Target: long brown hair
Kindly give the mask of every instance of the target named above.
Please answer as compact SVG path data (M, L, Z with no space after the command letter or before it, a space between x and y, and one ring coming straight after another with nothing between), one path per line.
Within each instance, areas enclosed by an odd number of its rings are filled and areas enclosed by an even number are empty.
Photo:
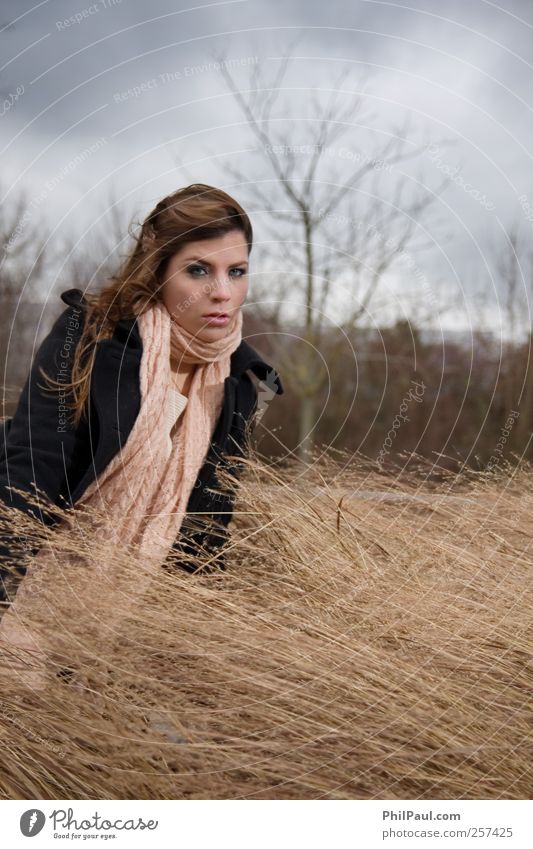
M162 199L145 219L135 239L136 244L116 274L111 277L111 283L99 292L85 294L87 304L84 308L84 326L74 354L70 383L60 382L41 371L49 387L55 390L60 388L72 399L66 404L74 411L73 422L76 426L86 413L90 387L90 379L97 339L110 338L119 319L137 317L160 297L161 283L167 261L186 244L198 240L218 237L237 229L244 233L250 253L254 239L250 220L238 202L224 191L206 184L196 183L179 190Z

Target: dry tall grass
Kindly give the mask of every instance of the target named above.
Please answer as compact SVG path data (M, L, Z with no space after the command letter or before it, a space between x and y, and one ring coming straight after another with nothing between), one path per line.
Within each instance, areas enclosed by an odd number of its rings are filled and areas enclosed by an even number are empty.
M138 577L140 564L120 550L90 543L73 523L64 523L50 538L56 556L24 581L35 582L27 598L39 599L39 623L48 655L46 687L33 691L4 652L1 676L2 798L273 798L398 799L527 798L531 788L531 593L533 474L529 467L493 474L469 473L424 483L422 464L413 472L384 476L367 460L330 453L314 457L308 472L296 465L281 469L251 460L241 485L225 573L158 572L126 617L120 620L119 607ZM67 664L78 672L69 682L52 671ZM111 563L120 581L108 586Z

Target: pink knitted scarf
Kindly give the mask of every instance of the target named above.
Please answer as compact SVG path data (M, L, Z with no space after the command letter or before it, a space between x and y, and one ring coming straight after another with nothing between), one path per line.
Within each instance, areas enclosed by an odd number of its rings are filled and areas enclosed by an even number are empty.
M158 301L137 318L143 345L140 373L141 408L132 430L121 450L83 494L77 503L104 510L111 517L110 530L121 543L138 545L140 556L153 558L156 563L164 559L177 536L186 512L187 504L198 474L206 456L223 403L225 378L230 375L230 357L242 340L242 310L235 312L224 337L210 341L203 341L175 322L162 302ZM172 384L171 375L171 360L177 363L196 364L188 396L188 402L172 440L166 427L166 417Z

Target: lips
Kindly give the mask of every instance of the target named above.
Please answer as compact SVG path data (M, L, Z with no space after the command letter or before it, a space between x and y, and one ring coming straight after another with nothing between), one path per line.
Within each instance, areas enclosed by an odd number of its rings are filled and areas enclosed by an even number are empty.
M212 327L225 327L229 325L230 319L229 315L226 313L216 313L208 315L202 317L205 318L205 324Z

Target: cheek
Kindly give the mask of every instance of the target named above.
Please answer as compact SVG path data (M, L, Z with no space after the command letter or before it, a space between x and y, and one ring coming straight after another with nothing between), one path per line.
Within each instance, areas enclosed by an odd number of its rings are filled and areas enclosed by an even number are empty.
M192 302L196 293L196 288L193 282L178 275L166 280L165 287L165 298L168 305L181 305L185 307Z
M239 304L242 304L245 300L247 296L249 283L246 281L239 286L238 292L236 295L236 299Z

